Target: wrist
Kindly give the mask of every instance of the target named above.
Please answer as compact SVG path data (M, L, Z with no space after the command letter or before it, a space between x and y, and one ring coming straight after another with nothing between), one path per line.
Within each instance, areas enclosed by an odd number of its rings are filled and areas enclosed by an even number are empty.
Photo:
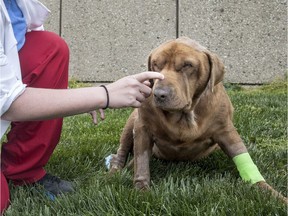
M109 96L109 92L106 86L104 85L100 85L100 87L101 87L105 90L106 98L106 103L103 108L103 109L107 109L109 106L110 100Z

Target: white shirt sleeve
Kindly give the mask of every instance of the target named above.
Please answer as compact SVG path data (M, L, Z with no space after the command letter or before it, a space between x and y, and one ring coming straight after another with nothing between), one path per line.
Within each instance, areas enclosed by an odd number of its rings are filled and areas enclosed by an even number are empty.
M22 83L21 71L18 53L16 45L16 40L14 36L9 16L3 1L0 0L0 106L1 110L0 117L8 110L15 99L25 91L26 85ZM50 12L43 4L36 0L17 0L17 4L21 9L23 13L29 30L43 30L43 23L47 18ZM1 119L0 131L1 138L9 126L10 122Z
M14 100L21 94L22 94L25 89L25 85L23 84L21 79L17 75L18 69L14 66L16 65L9 64L7 56L4 54L4 50L2 45L0 42L0 104L1 110L0 114L2 117L2 114L6 112L9 108ZM16 57L18 60L17 56Z
M0 116L8 110L15 99L25 91L26 85L22 81L20 65L18 53L16 43L17 43L14 37L13 30L5 7L3 1L1 1L0 4L0 65ZM1 137L9 126L9 122L1 119Z

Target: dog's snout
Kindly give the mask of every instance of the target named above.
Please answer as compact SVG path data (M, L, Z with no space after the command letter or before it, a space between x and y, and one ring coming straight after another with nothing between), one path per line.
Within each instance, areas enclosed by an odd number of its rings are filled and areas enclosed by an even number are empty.
M153 93L154 93L154 96L157 100L162 101L166 100L166 99L170 94L171 91L170 88L166 87L161 87L163 88L156 88Z

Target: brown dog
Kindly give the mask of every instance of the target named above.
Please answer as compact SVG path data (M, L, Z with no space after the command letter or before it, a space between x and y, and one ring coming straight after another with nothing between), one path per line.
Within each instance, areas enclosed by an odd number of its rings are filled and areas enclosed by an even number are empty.
M183 37L178 39L169 41L161 45L150 54L148 62L148 70L160 72L165 76L164 80L156 80L153 86L151 96L142 104L141 108L135 109L129 118L126 124L121 137L120 144L117 154L112 156L110 171L112 173L123 168L130 152L134 149L134 181L136 189L145 189L149 187L150 181L150 177L149 162L152 155L158 158L168 160L187 160L194 161L207 156L217 148L221 148L228 156L232 158L240 154L248 152L232 122L233 107L225 90L222 83L224 72L224 66L218 57L196 42L186 37ZM263 180L257 183L260 187L271 190L275 196L281 197L281 199L287 202L286 198L282 196L274 190Z

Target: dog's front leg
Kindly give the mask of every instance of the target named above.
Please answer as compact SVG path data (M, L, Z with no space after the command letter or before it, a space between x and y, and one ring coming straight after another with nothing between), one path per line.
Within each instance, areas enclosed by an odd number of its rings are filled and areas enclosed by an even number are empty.
M134 110L134 111L129 117L122 132L120 140L120 145L117 151L117 154L113 154L111 155L112 157L110 163L109 172L112 174L120 170L125 166L129 153L132 153L133 145L133 131L135 118L137 117L137 110Z
M150 173L149 164L151 156L152 148L151 143L151 139L147 131L145 126L140 123L142 122L137 120L135 121L134 130L134 184L136 188L137 189L144 190L149 188L150 182Z
M231 157L236 165L241 177L244 181L249 182L256 185L265 190L270 191L273 196L279 199L284 203L288 204L288 199L280 193L274 189L266 182L251 158L247 150L236 129L232 129L234 130L224 132L215 136L214 139L219 145L224 152L230 157Z

